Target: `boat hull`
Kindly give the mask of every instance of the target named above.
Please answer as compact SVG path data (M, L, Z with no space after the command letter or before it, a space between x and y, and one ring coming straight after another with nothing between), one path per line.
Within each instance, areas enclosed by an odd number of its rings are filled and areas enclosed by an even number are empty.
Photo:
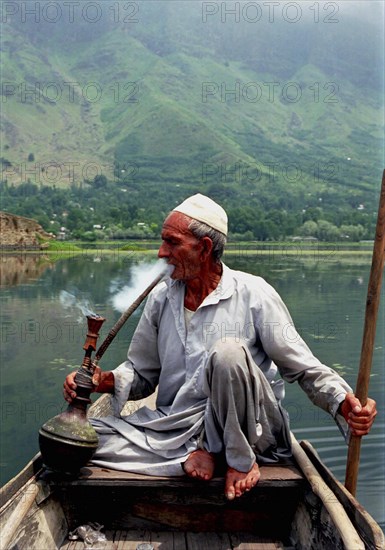
M343 550L350 549L383 550L385 546L384 534L378 525L357 501L337 480L321 461L309 443L302 441L301 446L308 465L300 467L298 463L274 466L261 466L261 478L256 487L239 499L229 502L223 497L224 479L219 476L207 482L197 481L186 476L174 478L146 476L97 467L90 464L80 470L79 475L71 478L48 470L43 466L41 456L37 455L22 472L0 490L1 503L0 516L3 537L1 548L33 550L75 550L82 547L68 540L69 532L90 521L103 524L108 540L105 550L136 549L140 542L150 542L154 548L189 550L200 548L224 549L275 548L302 550ZM91 410L92 416L106 414L107 399L102 397ZM346 544L346 531L357 541L359 546ZM315 469L316 487L310 478L308 470L310 466ZM326 486L327 498L317 489L322 483ZM336 503L338 515L330 505Z

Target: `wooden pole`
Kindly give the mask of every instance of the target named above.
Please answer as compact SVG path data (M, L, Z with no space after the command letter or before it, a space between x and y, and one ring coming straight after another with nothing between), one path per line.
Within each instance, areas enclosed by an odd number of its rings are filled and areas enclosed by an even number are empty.
M1 540L1 548L5 550L8 548L18 529L22 521L32 507L35 501L35 499L39 491L39 485L36 483L32 483L21 497L19 502L6 523L3 527L0 540Z
M377 315L380 299L382 276L384 268L385 252L385 169L383 174L376 229L373 251L372 262L368 287L363 338L361 350L360 362L355 395L365 407L367 400L370 375L374 345ZM348 452L345 485L351 494L355 495L356 491L360 454L361 436L351 436Z

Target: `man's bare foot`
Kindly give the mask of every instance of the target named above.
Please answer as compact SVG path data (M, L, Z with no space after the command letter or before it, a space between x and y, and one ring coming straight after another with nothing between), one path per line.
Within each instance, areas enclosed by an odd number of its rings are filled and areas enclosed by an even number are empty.
M215 460L214 455L203 449L199 449L192 452L189 456L185 463L183 464L183 468L187 475L191 477L206 481L210 480L213 476L215 468Z
M246 491L248 491L256 485L260 477L260 471L258 465L255 463L249 472L241 472L234 469L230 467L228 467L226 475L225 486L225 495L228 500L232 500L237 497L240 497Z

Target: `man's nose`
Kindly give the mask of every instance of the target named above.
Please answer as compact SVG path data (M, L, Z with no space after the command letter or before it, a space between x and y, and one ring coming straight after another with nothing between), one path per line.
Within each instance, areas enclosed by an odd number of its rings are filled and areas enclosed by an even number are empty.
M158 257L161 258L167 258L168 256L168 254L164 243L162 243L159 249L158 253Z

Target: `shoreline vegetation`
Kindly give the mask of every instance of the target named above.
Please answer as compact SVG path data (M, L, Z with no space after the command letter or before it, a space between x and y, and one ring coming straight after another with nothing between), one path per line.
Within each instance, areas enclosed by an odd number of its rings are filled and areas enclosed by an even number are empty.
M128 273L132 268L141 267L147 268L156 263L159 241L131 241L107 243L103 241L91 243L51 241L49 249L37 250L6 250L0 248L0 287L4 289L22 284L28 285L42 277L44 272L54 271L60 279L68 270L79 273L79 277L88 279L89 270L100 273L107 272L111 277L115 269ZM230 242L225 250L223 260L228 266L262 276L274 277L270 281L285 280L289 272L300 269L305 277L307 271L321 273L329 272L333 273L341 269L349 270L354 280L360 283L364 281L370 269L373 244L368 242L349 246L345 243L240 242Z
M355 243L337 242L333 243L298 241L268 241L245 241L241 242L229 242L226 246L224 258L237 256L247 258L251 256L261 257L301 259L323 259L327 258L331 261L339 261L343 259L363 257L366 263L373 250L373 243L369 241ZM49 261L54 261L71 257L86 256L100 261L103 256L110 257L117 255L122 257L133 256L140 258L141 256L148 257L156 256L161 241L153 240L140 240L127 243L127 241L102 241L93 243L78 241L50 241L44 249L38 250L31 248L21 248L15 249L0 248L1 256L12 255L37 255L45 258Z

